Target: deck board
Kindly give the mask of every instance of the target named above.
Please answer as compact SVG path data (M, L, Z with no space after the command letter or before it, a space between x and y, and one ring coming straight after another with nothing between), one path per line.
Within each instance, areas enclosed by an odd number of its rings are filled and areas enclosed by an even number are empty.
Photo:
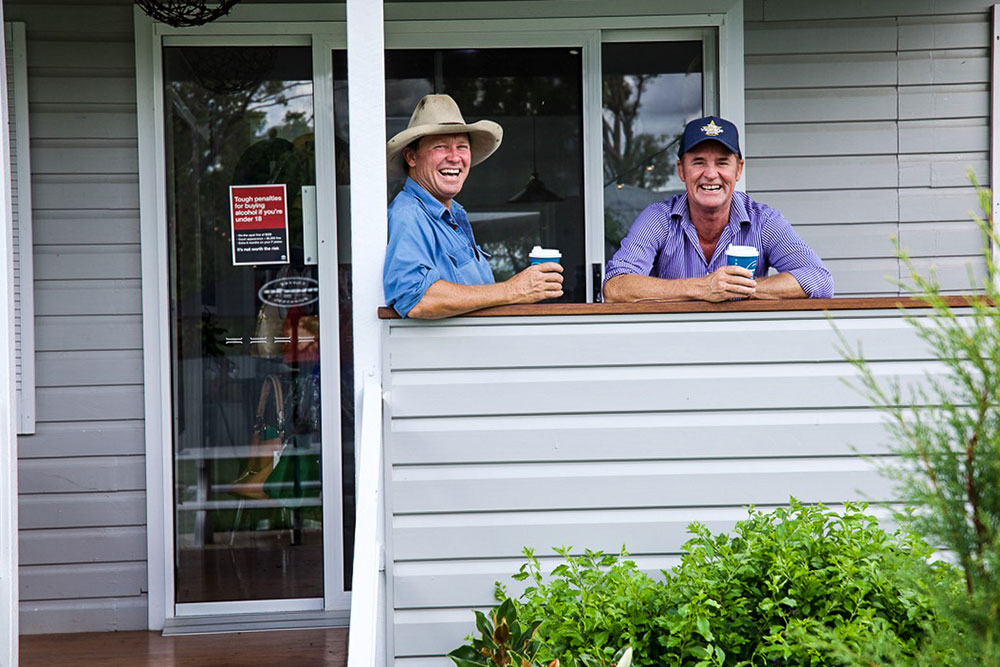
M272 667L276 665L296 665L300 667L343 667L346 663L348 630L344 628L276 631L164 637L158 632L117 632L29 635L20 636L20 667L106 667L110 666L145 667Z

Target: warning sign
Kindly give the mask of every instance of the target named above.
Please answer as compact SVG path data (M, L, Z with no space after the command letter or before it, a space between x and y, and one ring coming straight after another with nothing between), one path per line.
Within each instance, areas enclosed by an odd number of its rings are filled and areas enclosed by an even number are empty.
M289 262L287 201L285 184L268 185L235 185L230 187L233 260L233 265L270 264L284 264Z

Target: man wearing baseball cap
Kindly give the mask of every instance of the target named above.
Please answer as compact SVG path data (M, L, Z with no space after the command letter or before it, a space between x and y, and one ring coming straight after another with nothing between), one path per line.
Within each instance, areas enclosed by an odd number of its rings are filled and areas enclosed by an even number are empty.
M562 267L555 263L534 264L503 283L496 283L485 252L476 242L466 212L454 198L461 190L472 166L483 162L500 146L503 129L496 123L484 119L467 125L454 99L447 95L426 95L417 105L406 129L387 141L387 163L390 176L407 177L403 189L392 201L388 210L388 241L383 276L386 301L400 316L430 319L452 316L487 307L517 303L530 303L562 296Z
M715 303L735 299L828 298L833 296L833 278L822 262L777 210L751 200L747 194L734 190L744 166L736 125L715 115L688 122L679 143L677 171L687 192L649 206L637 217L614 257L607 263L604 286L605 302L705 300ZM727 266L726 250L729 245L752 246L759 252L755 271L736 266ZM777 273L769 276L772 266Z

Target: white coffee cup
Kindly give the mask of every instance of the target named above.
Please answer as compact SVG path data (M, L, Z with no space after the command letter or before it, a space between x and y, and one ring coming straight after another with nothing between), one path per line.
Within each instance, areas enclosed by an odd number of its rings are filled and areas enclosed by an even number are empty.
M557 264L561 263L561 252L557 249L545 248L535 245L529 255L530 262L532 265L550 262L557 263Z

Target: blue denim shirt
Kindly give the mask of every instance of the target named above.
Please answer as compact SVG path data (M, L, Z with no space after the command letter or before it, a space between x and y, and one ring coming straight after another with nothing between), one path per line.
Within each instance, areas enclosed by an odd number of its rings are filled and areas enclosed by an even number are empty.
M387 304L403 317L421 300L430 286L438 280L467 285L495 283L494 276L487 260L488 256L475 242L471 226L464 208L453 200L448 209L414 181L408 178L403 189L393 200L388 209L388 242L383 272L384 291Z

